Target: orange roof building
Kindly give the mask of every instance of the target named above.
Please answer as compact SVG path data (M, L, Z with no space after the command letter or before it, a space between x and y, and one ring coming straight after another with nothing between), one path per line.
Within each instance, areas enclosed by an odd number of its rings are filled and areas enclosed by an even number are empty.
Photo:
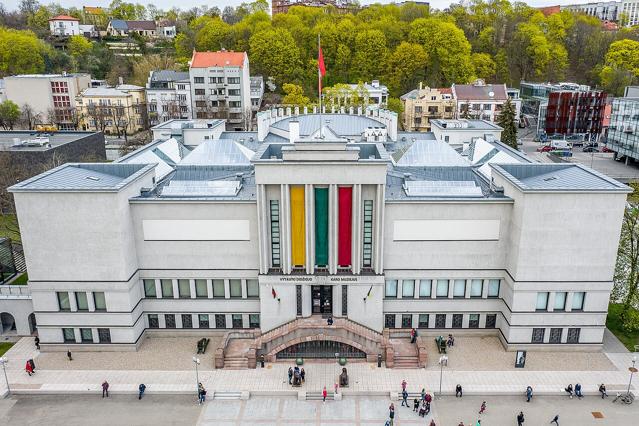
M49 21L78 21L79 23L79 19L75 18L71 16L65 15L59 15L49 19Z
M248 60L246 52L223 51L210 52L209 51L203 52L194 51L190 64L190 68L202 68L217 67L234 66L242 68L245 64L245 61L248 65Z
M557 6L538 7L537 9L542 12L543 15L547 17L554 14L560 13L561 9L560 5L555 5Z

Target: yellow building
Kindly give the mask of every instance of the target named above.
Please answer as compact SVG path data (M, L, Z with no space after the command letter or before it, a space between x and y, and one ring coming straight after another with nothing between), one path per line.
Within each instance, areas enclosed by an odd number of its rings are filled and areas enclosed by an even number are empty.
M76 97L76 101L81 129L100 131L106 134L112 134L120 136L133 134L148 128L148 122L145 91L143 87L132 85L121 84L115 87L100 87L86 89Z
M451 88L432 88L425 86L420 83L419 89L415 89L408 93L400 97L403 104L403 109L402 120L405 131L430 131L430 119L451 119L455 118L455 103Z

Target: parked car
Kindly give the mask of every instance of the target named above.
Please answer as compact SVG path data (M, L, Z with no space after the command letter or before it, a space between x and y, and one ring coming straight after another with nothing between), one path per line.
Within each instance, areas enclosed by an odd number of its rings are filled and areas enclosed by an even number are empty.
M553 150L553 147L549 145L545 145L538 148L537 147L537 152L549 152Z
M598 143L596 142L588 142L584 144L584 148L589 147L598 147Z
M604 146L601 150L601 152L606 153L613 153L614 151L609 148L605 147Z
M583 148L583 152L593 153L596 152L600 152L598 148L595 146L586 146Z
M554 150L550 151L550 154L560 157L571 157L573 156L572 151L571 151L568 149L552 149Z

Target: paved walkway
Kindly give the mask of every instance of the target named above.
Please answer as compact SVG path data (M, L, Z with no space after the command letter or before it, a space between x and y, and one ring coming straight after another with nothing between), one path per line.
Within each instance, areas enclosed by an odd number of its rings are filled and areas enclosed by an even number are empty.
M37 373L30 378L23 369L26 359L35 358L37 368L39 363L32 338L22 338L6 355L9 359L7 374L12 389L18 392L39 393L76 393L99 392L102 381L109 380L112 392L136 393L139 383L146 383L148 393L184 393L195 392L196 376L194 369L174 371L164 370L107 370L37 369ZM454 392L455 385L460 382L467 394L518 394L523 392L528 384L534 387L536 394L559 394L568 383L580 382L585 392L596 392L600 383L606 383L609 392L626 389L629 377L627 362L633 356L627 352L606 354L611 361L609 370L598 370L585 368L579 371L568 371L557 369L547 371L509 370L480 371L476 370L456 370L453 361L441 371L442 391L449 394ZM275 393L295 395L299 391L319 391L325 386L332 388L341 369L336 362L305 364L306 382L302 388L291 388L287 381L288 363L267 364L265 369L243 370L214 370L202 367L198 372L198 378L209 391L248 391L252 393ZM402 380L407 379L409 391L418 391L424 388L431 392L439 391L440 368L404 370L377 368L376 364L354 362L347 365L351 386L343 391L345 395L366 394L388 395L392 391L398 391ZM4 380L0 376L0 394L5 390ZM72 366L75 361L65 361L65 368Z

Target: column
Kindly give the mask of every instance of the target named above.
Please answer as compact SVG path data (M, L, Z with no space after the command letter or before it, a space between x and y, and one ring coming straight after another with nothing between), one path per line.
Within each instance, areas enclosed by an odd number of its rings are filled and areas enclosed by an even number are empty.
M179 297L179 290L178 283L177 279L171 279L173 291L173 298L178 299Z
M259 249L260 273L265 274L267 273L270 266L269 233L268 228L269 220L268 205L268 201L266 197L266 190L265 185L258 183L256 193L257 197L258 219L258 239Z
M373 241L374 253L374 260L373 262L376 275L383 273L383 246L384 230L383 226L384 214L384 200L385 188L384 184L378 184L376 190L376 196L374 210L375 210L374 221L374 237Z
M353 214L353 187L338 187L338 194L339 203L338 214L338 259L337 264L343 266L352 265L352 250L353 232L352 228Z
M312 290L310 284L301 284L302 292L302 317L308 317L312 315Z
M281 261L282 272L288 275L291 271L290 244L290 217L289 194L288 195L289 187L288 183L281 185L280 210L280 239Z
M193 299L197 297L196 292L195 279L189 279L190 294Z
M342 285L332 285L332 301L333 317L341 317L342 311Z
M88 309L90 312L94 312L95 310L95 302L93 296L93 292L87 292L87 299Z

